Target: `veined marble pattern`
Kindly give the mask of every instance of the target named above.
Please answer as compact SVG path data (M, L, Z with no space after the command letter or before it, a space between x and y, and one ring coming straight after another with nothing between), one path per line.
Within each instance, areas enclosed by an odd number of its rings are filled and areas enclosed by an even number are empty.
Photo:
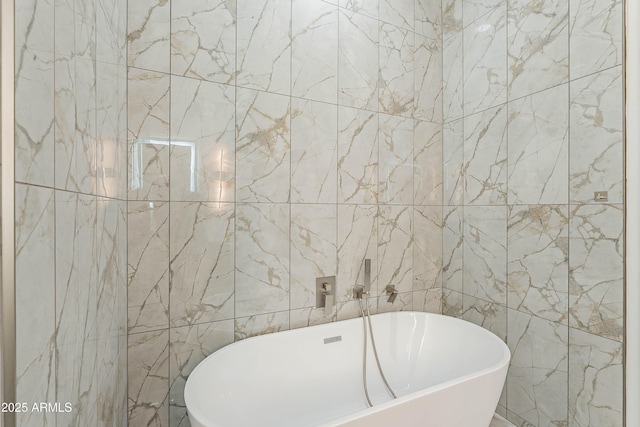
M221 84L180 77L171 77L171 157L170 177L171 199L184 201L191 200L224 202L234 201L235 157L235 113L234 109L235 91L233 87Z
M569 0L561 0L550 2L532 2L528 0L508 0L508 58L509 74L508 78L509 98L511 100L553 87L568 80L569 76L569 21L568 17L569 9Z
M442 31L442 8L440 2L437 2L429 0L415 0L415 24L414 28L417 35L422 35L431 39L436 40L441 39Z
M508 275L509 307L527 313L553 321L568 324L568 267L569 253L568 208L564 206L544 205L545 206L510 206L508 229L509 264Z
M570 254L569 258L570 326L603 337L619 341L623 340L623 314L624 308L623 289L623 274L624 270L623 255L623 214L621 205L585 205L572 208L570 215Z
M331 314L326 316L324 308L317 308L313 307L298 309L289 310L290 324L290 329L297 329L336 321L337 317L337 306L334 306Z
M460 317L463 312L463 294L457 291L450 290L446 288L443 288L442 313L445 315L456 317Z
M461 293L463 292L464 256L464 237L463 233L464 219L464 211L462 207L455 207L445 206L443 209L443 247L443 289L453 290Z
M381 295L377 297L377 313L381 313L403 311L409 311L413 310L413 292L399 292L396 296L395 302L391 303L387 301L389 297L385 294Z
M96 9L96 61L104 63L126 67L127 65L126 51L127 45L127 0L97 0Z
M92 0L79 2L74 0L73 5L74 29L75 40L74 49L74 55L86 60L96 60L96 18L97 0Z
M378 34L379 28L378 21L357 13L339 10L339 45L338 68L338 104L363 109L378 111L378 80L379 76L378 59Z
M384 22L385 22L414 31L414 19L415 7L414 0L379 0L379 19Z
M414 205L441 205L443 189L442 182L443 178L442 174L443 164L443 126L440 124L414 120L413 152L414 174L413 182L414 190Z
M413 154L413 128L414 124L412 119L379 114L379 157L380 161L379 168L379 202L387 204L403 204L407 205L413 203L413 177L414 173Z
M371 259L371 295L378 295L378 245L377 241L378 231L378 208L374 205L369 206L363 205L338 205L337 264L337 281L339 285L336 296L337 302L345 302L351 300L353 287L357 285L364 286L364 259Z
M128 66L167 73L170 73L171 41L171 2L166 0L141 0L128 3Z
M413 217L413 238L414 242L413 257L413 291L442 288L442 208L438 206L433 207L428 207L414 208Z
M464 118L464 194L465 204L476 205L502 205L507 203L507 107L504 105L499 107L469 116Z
M409 30L381 22L379 32L379 98L380 112L408 117L413 117L414 91L414 62L415 46L414 33Z
M43 1L33 0L27 0L16 3L14 12L15 18L15 42L17 58L24 58L25 51L31 51L35 50L45 52L54 53L54 21L50 19L54 12L54 0L48 0ZM17 63L22 62L18 59Z
M506 3L496 7L472 24L466 27L463 34L464 44L463 48L464 54L464 114L468 115L507 102L507 67L505 59L506 55L507 25L507 12Z
M253 336L260 335L282 331L289 330L289 311L277 312L257 315L241 318L237 317L235 320L235 332L234 337L235 341L249 338Z
M170 320L173 327L233 318L234 308L234 205L225 203L171 202L170 225Z
M250 0L239 0L237 4L237 73L236 82L238 86L288 95L290 94L291 68L291 0L274 0L266 2L257 2Z
M16 287L16 364L17 382L16 399L27 402L55 401L55 368L56 364L55 341L56 320L55 301L55 216L54 191L46 188L17 184L15 190L15 239L16 243L15 280L21 285ZM19 425L54 425L55 413L28 412L19 414L16 418Z
M379 271L378 276L379 284L378 295L384 295L385 288L388 284L394 286L399 293L410 292L413 288L412 270L414 247L413 232L414 228L412 208L405 206L380 206L378 221L378 265Z
M614 427L623 425L623 391L620 386L623 382L623 347L621 342L613 341L570 328L569 335L569 355L571 362L569 369L569 425L573 427L584 427L591 426Z
M571 155L570 166L571 201L581 203L593 202L594 191L608 191L608 202L613 203L623 203L623 114L623 105L621 101L623 93L622 71L621 67L616 67L572 82L570 98L570 125L571 129L570 146Z
M568 146L569 142L568 127L568 85L562 85L509 103L509 114L508 131L509 136L508 159L508 204L557 204L568 203Z
M128 225L128 239L128 323L129 333L134 333L167 328L169 323L169 204L154 202L129 202Z
M338 33L338 7L319 0L293 0L292 5L292 77L291 88L293 96L332 103L337 103Z
M567 426L567 410L568 344L568 327L513 310L508 310L509 330L507 342L512 353L512 358L507 382L509 410L533 426Z
M481 22L475 22L480 18L482 18L489 13L502 6L506 6L504 0L462 0L462 11L464 26L465 27L475 23L479 24Z
M447 205L462 205L464 198L464 120L460 119L453 122L443 124L443 187L444 203Z
M278 95L238 88L236 95L236 171L236 202L288 202L290 198L290 98Z
M444 40L443 47L443 92L442 96L443 100L443 120L445 123L461 117L463 114L464 73L463 58L464 53L463 38L463 32L461 31Z
M170 76L150 71L129 68L128 77L128 120L129 162L131 169L131 173L129 177L129 200L169 200L169 152Z
M461 34L463 26L463 0L442 0L442 24L443 40L446 40L455 35Z
M378 19L379 15L379 0L339 0L339 6L344 9L377 19ZM331 0L330 3L335 3L335 0Z
M171 1L171 73L175 75L181 75L198 79L222 83L234 83L236 59L236 16L235 3L222 0L208 1L192 1L187 2L179 1Z
M17 59L16 65L15 98L15 181L34 184L51 186L54 180L54 98L54 54L49 52L24 50Z
M290 237L290 227L289 204L236 204L235 275L235 318L269 313L288 309L290 286L290 257L289 253Z
M464 284L463 294L479 298L502 305L506 305L507 290L506 285L507 273L506 269L507 257L507 208L500 206L465 206L464 211L464 223L463 227L464 239L464 272L463 276Z
M209 355L234 341L234 323L232 319L218 322L200 324L191 326L172 328L170 332L169 369L170 374L169 378L170 386L169 427L190 427L184 400L184 388L188 377L194 368Z
M570 52L571 56L570 67L570 75L573 80L613 66L622 64L623 56L622 44L623 38L623 2L619 0L570 0Z
M337 250L336 246L337 224L337 210L335 204L329 205L303 205L293 204L291 208L291 262L290 309L315 307L316 301L316 277L334 276L337 269ZM338 286L347 284L336 283Z
M337 199L337 116L338 106L317 102L292 99L291 111L291 203L335 203Z
M432 39L416 34L415 39L414 70L415 78L413 93L414 101L413 118L439 123L443 121L442 101L443 99L443 89L442 85L434 84L434 81L438 82L443 80L443 45L441 40Z
M169 356L169 330L163 330L136 334L130 334L128 338L128 401L129 425L140 426L164 427L169 425L169 367L170 363Z
M378 199L378 114L373 112L359 110L346 107L338 107L338 158L337 162L338 174L338 203L376 203Z
M478 325L492 332L506 342L507 338L507 310L506 306L479 299L468 295L462 294L462 312L457 316L463 319Z
M441 314L442 312L443 291L441 287L424 290L414 291L412 297L412 310L415 311L425 312Z

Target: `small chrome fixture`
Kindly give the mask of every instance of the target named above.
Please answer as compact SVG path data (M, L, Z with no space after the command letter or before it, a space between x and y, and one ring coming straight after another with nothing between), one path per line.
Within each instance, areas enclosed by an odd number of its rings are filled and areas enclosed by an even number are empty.
M361 270L361 276L363 279L363 285L358 284L354 287L353 292L353 299L357 299L361 300L363 297L363 295L370 295L371 279L371 259L364 259Z
M329 276L327 277L320 277L316 278L316 308L325 308L325 315L330 315L332 312L335 299L336 277L334 276Z
M387 302L390 303L394 303L395 300L398 294L398 292L395 287L394 285L387 285L385 289L386 289L386 294L388 295L388 299Z

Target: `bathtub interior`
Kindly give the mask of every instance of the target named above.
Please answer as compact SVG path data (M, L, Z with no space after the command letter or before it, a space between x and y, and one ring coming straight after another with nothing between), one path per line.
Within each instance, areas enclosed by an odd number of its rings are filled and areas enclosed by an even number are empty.
M191 374L184 394L193 420L210 420L215 412L215 425L207 421L206 426L270 425L295 426L325 423L367 409L362 386L362 357L363 337L362 318L252 338L223 348L201 363ZM420 393L494 369L504 361L506 347L494 335L479 327L457 319L422 313L388 313L372 317L376 342L381 363L392 387L400 399L414 393ZM367 362L367 379L373 406L383 405L391 400L378 373L369 339ZM339 336L341 341L325 344L324 339Z

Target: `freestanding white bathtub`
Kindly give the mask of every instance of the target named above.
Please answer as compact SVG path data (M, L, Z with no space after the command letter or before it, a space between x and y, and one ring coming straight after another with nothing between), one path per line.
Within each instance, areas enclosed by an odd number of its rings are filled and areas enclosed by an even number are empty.
M368 407L362 385L363 322L360 318L255 337L229 345L206 358L192 372L186 384L184 396L192 427L299 427L322 426L485 427L489 426L503 387L510 357L508 347L491 332L466 321L440 315L414 312L399 312L372 315L372 323L381 364L388 381L398 396L394 401L388 394L379 375L369 341L367 364L369 393L374 407Z

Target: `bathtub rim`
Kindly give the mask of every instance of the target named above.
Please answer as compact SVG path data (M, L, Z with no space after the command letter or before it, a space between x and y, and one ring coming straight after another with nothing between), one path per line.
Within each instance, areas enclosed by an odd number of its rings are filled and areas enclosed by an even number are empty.
M504 341L494 333L470 321L441 314L415 311L394 311L374 314L370 315L374 318L378 316L383 317L390 317L402 315L445 318L453 323L464 323L466 327L473 329L482 334L489 335L496 341L503 351L500 360L496 363L488 367L429 387L374 406L363 409L318 425L317 427L322 427L338 423L343 423L358 418L365 413L372 414L386 409L456 385L477 378L505 369L505 375L511 358L510 349ZM209 363L213 356L232 349L235 345L244 343L248 340L260 340L267 339L274 334L300 333L304 330L309 330L336 324L342 322L360 322L361 316L354 318L331 322L255 336L240 340L225 346L209 355L196 366L189 375L185 384L183 395L186 409L189 417L194 417L199 423L204 424L201 420L209 420L199 408L194 413L187 403L187 393L191 377ZM212 427L224 427L215 423Z

